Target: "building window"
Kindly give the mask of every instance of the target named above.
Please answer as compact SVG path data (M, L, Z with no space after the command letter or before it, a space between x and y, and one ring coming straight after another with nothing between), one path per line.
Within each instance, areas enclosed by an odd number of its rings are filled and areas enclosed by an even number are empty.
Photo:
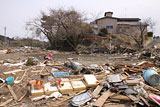
M107 30L112 30L113 28L113 26L106 26Z

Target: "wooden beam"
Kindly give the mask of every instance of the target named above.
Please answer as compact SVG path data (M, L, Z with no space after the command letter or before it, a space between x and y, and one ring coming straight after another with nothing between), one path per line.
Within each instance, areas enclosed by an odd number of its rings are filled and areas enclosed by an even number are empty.
M10 99L9 99L6 101L0 104L0 107L4 107L5 106L13 100L12 98Z
M19 99L17 97L10 85L7 85L8 88L11 94L16 101Z
M103 86L98 85L95 90L94 90L92 94L94 99L95 98L96 98L100 92L102 90Z
M7 72L4 72L4 74L10 74L20 72L25 70L19 69L11 71Z
M150 106L150 105L146 99L144 97L140 96L140 100L141 98L143 102L148 106Z
M28 94L26 93L17 101L19 102Z
M0 100L3 96L4 98L4 95L0 95Z
M46 95L43 95L38 97L32 98L32 101L38 101L46 97Z
M111 94L110 90L107 90L107 91L103 93L103 94L93 105L98 107L102 107L105 102Z

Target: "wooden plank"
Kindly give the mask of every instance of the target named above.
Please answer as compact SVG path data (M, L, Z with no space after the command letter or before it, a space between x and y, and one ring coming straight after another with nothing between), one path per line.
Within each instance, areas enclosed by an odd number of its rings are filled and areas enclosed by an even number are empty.
M6 101L0 104L0 107L4 107L5 106L13 100L12 98L10 99L9 99Z
M121 100L130 101L130 99L126 96L118 94L119 95L114 95L110 98L112 99Z
M8 71L10 72L4 72L4 74L8 74L20 72L25 70L20 69L16 69L18 70Z
M0 87L0 89L4 87L5 85L6 87L6 83L3 83Z
M8 88L11 94L16 101L19 99L17 97L10 85L7 85Z
M46 96L47 95L43 95L38 97L32 98L32 101L38 101L45 98Z
M27 91L18 101L18 102L22 101L22 99L27 95Z
M116 104L108 105L110 104L105 104L104 107L131 107L131 104Z
M150 105L146 99L144 97L140 96L140 99L142 99L144 103L148 106L150 106Z
M140 79L137 79L133 80L128 80L124 81L128 84L126 85L133 85L140 84Z
M93 105L98 107L102 107L105 102L111 94L110 90L107 90L107 91L103 93L103 94Z
M41 72L41 70L34 70L36 71L32 71L30 72L37 73Z
M160 90L157 89L153 87L146 84L144 85L144 89L149 90L150 90L154 91L159 92Z
M0 100L3 96L4 98L4 95L0 95Z
M39 73L40 75L42 74L44 73L42 73L45 68L45 65Z
M94 99L95 98L96 98L100 92L102 90L103 86L98 85L95 90L94 90L92 94Z
M136 97L132 95L126 95L133 101L135 102L133 103L138 103L139 101L140 100Z
M26 69L23 71L25 71L21 79L20 80L16 80L13 82L17 84L21 82L26 75L29 69L34 68L32 67Z

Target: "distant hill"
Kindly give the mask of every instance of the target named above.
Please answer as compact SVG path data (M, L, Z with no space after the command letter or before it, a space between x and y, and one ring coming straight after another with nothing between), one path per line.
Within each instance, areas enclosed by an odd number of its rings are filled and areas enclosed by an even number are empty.
M39 47L43 48L49 45L48 42L45 42L37 40L30 38L21 38L17 39L6 37L7 47L19 47L28 46ZM5 36L1 35L0 36L0 48L2 48L4 44L5 40Z

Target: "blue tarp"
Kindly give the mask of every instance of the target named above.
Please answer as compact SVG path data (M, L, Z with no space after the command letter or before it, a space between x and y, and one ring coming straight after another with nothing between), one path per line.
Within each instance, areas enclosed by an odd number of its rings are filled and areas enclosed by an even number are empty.
M55 77L60 77L69 75L69 72L54 72L53 75Z

